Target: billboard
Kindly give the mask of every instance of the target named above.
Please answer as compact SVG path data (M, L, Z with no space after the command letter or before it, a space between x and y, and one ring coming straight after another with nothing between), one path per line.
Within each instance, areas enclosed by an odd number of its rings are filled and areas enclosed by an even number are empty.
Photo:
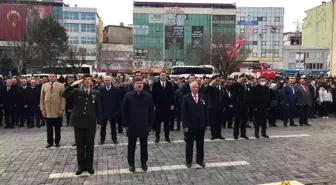
M6 40L16 40L22 38L25 32L26 26L27 9L26 5L10 4L2 4L1 7L1 17L0 34L0 38Z
M136 35L148 35L149 29L148 25L133 25L133 34Z
M234 26L236 23L236 16L234 15L213 15L212 21L214 25L230 26Z
M202 26L192 26L192 35L191 33L192 39L192 48L201 48L203 47L203 43L204 27Z
M167 26L182 26L184 25L184 21L186 17L186 15L180 14L165 14L164 17L164 24Z
M296 69L304 69L305 67L305 62L306 56L305 58L305 53L297 53L295 54L296 64Z
M239 21L238 20L237 25L258 25L258 21Z
M133 60L143 60L148 59L148 49L134 49L133 54Z
M163 23L164 19L164 15L162 14L149 14L149 23Z
M165 49L169 49L178 50L184 49L184 27L182 26L165 26Z

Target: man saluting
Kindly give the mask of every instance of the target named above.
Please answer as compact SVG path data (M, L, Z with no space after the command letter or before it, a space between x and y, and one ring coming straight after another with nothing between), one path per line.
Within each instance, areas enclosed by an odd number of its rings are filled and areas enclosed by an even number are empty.
M184 131L186 134L186 166L191 169L192 164L193 152L193 148L194 140L196 140L196 148L197 146L196 152L197 151L196 161L200 166L205 167L204 158L204 136L207 123L208 119L207 113L207 106L205 101L204 96L199 93L199 86L197 82L191 82L190 87L191 92L183 97L181 109L181 114L183 125Z
M99 127L102 121L102 114L101 105L100 92L91 88L92 82L92 77L89 75L84 75L82 79L74 82L64 91L63 97L67 99L69 98L73 98L74 102L72 113L70 120L70 124L74 127L75 135L75 139L77 151L78 170L76 171L76 175L81 175L84 171L88 171L90 174L94 174L93 165L94 140L96 131ZM80 84L82 84L80 88L76 88Z

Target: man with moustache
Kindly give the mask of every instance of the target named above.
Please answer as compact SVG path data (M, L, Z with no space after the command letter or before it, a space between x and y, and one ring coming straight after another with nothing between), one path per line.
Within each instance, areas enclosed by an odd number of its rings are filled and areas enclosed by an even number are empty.
M82 79L75 82L70 85L64 92L63 97L67 99L72 97L74 100L74 105L70 121L70 124L74 127L75 133L75 139L76 143L77 155L78 169L75 174L78 175L82 174L84 171L88 171L91 175L95 173L93 167L94 145L94 140L96 131L100 126L102 122L102 118L101 99L99 91L95 90L91 87L92 83L92 79L91 75L84 75ZM76 88L81 84L82 88Z
M151 95L143 89L144 85L142 79L136 78L133 83L134 87L134 91L129 92L125 95L122 103L122 107L121 111L122 115L123 125L126 129L126 134L128 138L128 146L127 157L130 171L133 172L135 171L135 151L137 139L138 137L140 141L140 146L141 156L140 154L142 169L147 172L148 166L147 168L148 153L148 142L149 130L154 121L154 105L153 100Z
M193 82L190 84L191 92L183 97L181 109L181 114L183 125L184 132L186 133L186 164L187 168L191 168L192 164L193 155L193 151L194 139L196 142L196 150L197 154L196 157L196 161L200 166L205 167L204 158L204 136L207 123L208 119L208 114L207 105L202 94L199 93L199 86L197 82Z

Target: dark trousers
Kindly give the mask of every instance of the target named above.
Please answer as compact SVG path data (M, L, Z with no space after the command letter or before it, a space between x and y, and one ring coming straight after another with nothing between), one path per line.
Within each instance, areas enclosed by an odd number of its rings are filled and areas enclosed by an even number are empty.
M134 166L135 162L135 151L136 147L137 137L128 137L128 154L127 152L128 159L128 163L130 166ZM142 137L144 138L139 138L140 142L140 160L142 165L146 165L146 164L148 160L148 144L147 146L148 141L148 137Z
M156 110L155 126L155 130L156 132L155 136L158 138L160 137L161 129L161 123L164 122L164 127L165 137L168 138L169 138L170 125L169 124L169 118L170 110L165 111L163 110Z
M209 116L211 129L211 133L212 137L221 137L222 125L221 120L223 112L220 110L209 110Z
M278 112L278 108L277 106L275 107L271 107L269 111L268 112L268 117L269 125L272 126L276 125L277 114Z
M233 121L233 115L234 109L232 108L229 108L225 109L223 117L224 117L223 121L223 125L224 129L226 126L226 122L227 124L228 129L230 127L232 127Z
M20 125L23 126L25 122L26 122L29 127L31 120L31 118L29 108L25 108L23 106L20 110Z
M312 105L310 109L310 112L309 117L312 118L315 116L316 101L316 98L313 98L312 101Z
M176 112L176 117L177 129L180 130L181 128L181 112L182 111L178 110Z
M294 119L296 114L296 105L292 104L289 104L289 106L284 106L284 121L283 119L284 125L287 125L288 124L288 120L289 120L291 125L295 124L294 123Z
M16 105L14 109L14 112L15 122L18 126L19 125L20 119L20 111L21 111L18 105Z
M11 127L15 125L15 115L14 110L15 112L14 108L4 108L4 115L5 123L7 127Z
M0 125L1 127L3 120L3 115L4 117L3 113L3 110L1 106L0 109Z
M320 116L323 117L327 117L329 116L330 104L332 103L328 102L322 102L320 108Z
M66 111L66 123L68 127L70 124L70 120L72 112Z
M113 118L109 118L111 119L104 119L103 121L103 125L102 123L100 133L101 139L101 141L105 141L106 139L106 127L108 122L109 122L111 126L111 130L112 140L115 141L117 140L117 135L116 124L116 120Z
M55 143L58 144L60 143L61 137L61 133L60 129L62 122L62 118L46 118L47 126L47 140L48 144L53 145L54 141L53 136L55 131Z
M198 130L194 132L188 132L186 135L186 162L187 164L191 164L192 163L193 155L193 151L194 139L196 142L196 162L198 163L202 163L204 160L204 139L205 129L203 130Z
M121 114L118 114L117 116L118 130L120 132L122 132L123 131L122 118Z
M169 126L170 124L170 129L173 130L175 125L175 118L176 114L175 110L171 110L173 111L170 111L170 115L169 119L170 117L169 123L170 121Z
M76 128L75 126L74 130L75 134L75 138L77 153L78 170L79 169L89 169L87 170L93 169L94 146L94 141L96 129L94 128Z
M234 110L234 115L235 119L234 124L234 137L238 137L239 133L239 129L240 127L241 136L246 136L246 125L248 118L248 109L243 107L235 107Z
M255 120L255 136L258 137L259 137L260 128L261 126L261 133L262 135L266 135L266 127L267 129L266 120L268 112L267 108L263 109L259 109L254 112Z
M299 109L299 122L301 125L304 124L308 124L308 116L310 115L311 107L307 105L303 105L305 106L300 106Z
M30 110L30 116L31 116L30 118L31 122L30 120L31 125L35 125L34 124L37 126L40 126L41 122L41 115L40 111L41 113L39 106L33 106L35 107L31 107Z

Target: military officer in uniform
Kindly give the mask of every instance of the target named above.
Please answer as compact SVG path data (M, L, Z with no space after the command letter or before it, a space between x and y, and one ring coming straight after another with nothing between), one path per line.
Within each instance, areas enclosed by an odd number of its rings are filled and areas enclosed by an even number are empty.
M72 113L70 120L70 124L74 127L77 152L78 171L76 171L76 175L81 175L84 171L88 171L90 174L94 174L93 165L94 139L96 130L99 128L102 121L102 114L100 92L95 90L91 87L92 83L92 77L89 75L84 75L82 79L75 82L70 85L64 92L63 97L67 99L72 97L74 102ZM80 84L82 84L82 88L76 88Z
M238 83L236 83L231 86L231 90L234 107L234 139L238 140L239 130L239 126L240 128L240 133L242 138L249 139L246 134L246 126L248 118L249 101L250 87L246 84L247 80L247 74L243 74L239 76L239 78Z

